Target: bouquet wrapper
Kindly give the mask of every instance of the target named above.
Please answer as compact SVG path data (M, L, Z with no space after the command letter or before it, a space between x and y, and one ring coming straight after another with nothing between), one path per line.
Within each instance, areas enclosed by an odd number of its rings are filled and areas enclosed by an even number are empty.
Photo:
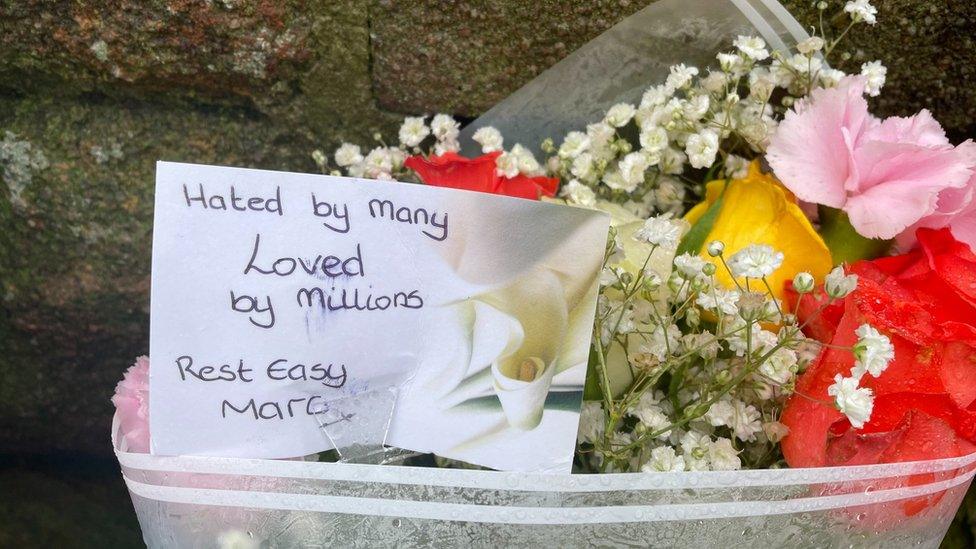
M838 468L594 475L554 475L322 462L201 457L166 457L125 452L116 443L116 454L148 547L212 547L233 541L240 547L455 546L553 546L557 547L634 545L684 547L752 546L831 547L938 547L976 471L976 455L920 462Z
M344 463L181 456L169 457L127 452L116 417L111 438L148 547L548 546L791 547L938 547L976 471L976 455L932 461L839 468L595 475L550 475ZM571 54L465 128L460 142L470 147L470 134L481 126L494 125L511 141L535 148L546 137L558 137L594 121L614 102L637 102L648 84L663 82L672 63L707 67L737 34L758 34L775 50L806 37L805 31L776 0L658 0ZM533 418L527 411L510 405L506 413L529 424ZM527 386L506 386L506 391L529 391Z

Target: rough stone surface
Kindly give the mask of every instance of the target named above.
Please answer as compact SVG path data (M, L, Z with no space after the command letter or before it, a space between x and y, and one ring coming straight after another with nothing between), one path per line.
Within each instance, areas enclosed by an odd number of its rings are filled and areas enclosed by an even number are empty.
M133 356L147 352L147 323L154 161L160 159L309 171L315 169L306 152L314 146L307 138L234 110L195 110L138 103L123 103L86 98L74 101L46 98L16 99L0 99L0 125L51 159L48 168L37 171L20 195L22 205L14 204L0 193L0 340L5 342L0 371L0 452L28 448L55 450L81 447L91 451L108 452L106 425L110 414L109 398L116 381Z
M649 4L650 0L550 0L535 2L440 1L436 0L410 1L385 0L379 2L372 14L374 75L377 98L383 107L402 112L449 112L469 117L476 116L588 41L628 16Z
M976 87L972 84L976 78L976 2L952 0L887 0L873 2L878 9L878 24L872 27L859 25L850 36L847 49L855 55L837 68L858 73L863 62L879 59L888 67L888 84L875 104L878 113L886 115L909 115L927 107L945 127L956 142L976 136ZM806 26L818 24L817 11L809 0L786 0L782 2ZM838 21L834 31L840 31L843 23Z

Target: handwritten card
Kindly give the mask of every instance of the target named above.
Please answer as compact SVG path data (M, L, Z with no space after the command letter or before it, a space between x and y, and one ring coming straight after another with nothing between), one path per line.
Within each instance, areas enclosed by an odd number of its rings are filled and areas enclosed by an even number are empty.
M373 389L395 385L398 396L386 443L505 470L568 472L571 466L608 219L599 212L526 200L412 184L199 165L158 162L152 268L150 407L151 449L154 454L282 458L306 455L332 448L313 414L332 402Z

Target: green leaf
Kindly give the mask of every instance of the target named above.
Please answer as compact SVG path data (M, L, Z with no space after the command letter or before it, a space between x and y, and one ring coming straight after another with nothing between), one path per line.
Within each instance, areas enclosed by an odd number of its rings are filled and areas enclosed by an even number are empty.
M598 401L603 399L602 388L599 380L598 361L593 344L591 344L589 357L585 379L583 398L588 401Z
M705 244L705 240L711 232L724 203L724 196L729 184L729 180L726 180L722 192L716 201L710 206L706 212L691 228L682 240L675 254L680 255L684 253L690 253L697 254Z

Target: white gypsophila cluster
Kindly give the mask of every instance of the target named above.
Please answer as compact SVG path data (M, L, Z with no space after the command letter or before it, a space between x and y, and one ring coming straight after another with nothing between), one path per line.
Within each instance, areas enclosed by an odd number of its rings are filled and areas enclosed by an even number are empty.
M479 128L472 136L472 139L480 145L483 153L489 153L503 151L503 136L496 128L489 126Z
M398 133L399 140L402 145L408 148L418 147L431 132L430 128L428 128L423 117L406 117L401 126Z
M868 324L863 324L855 332L859 338L852 351L855 357L855 363L848 377L837 374L832 385L828 389L828 395L834 397L837 409L846 416L853 428L861 429L870 419L874 403L874 395L870 388L859 386L863 377L869 374L873 377L878 377L883 373L894 358L894 347L888 338Z
M851 0L846 3L844 9L852 18L856 22L864 22L873 25L877 22L876 17L877 13L877 9L871 4L869 0Z
M847 417L853 428L860 429L870 419L874 401L873 392L868 388L859 385L866 374L876 378L881 376L895 357L895 348L889 338L868 324L863 324L855 330L858 340L851 349L855 361L849 376L837 374L832 385L828 387L828 395L833 397L837 409ZM856 275L846 275L842 267L837 267L825 277L824 292L829 302L844 298L856 289L858 280ZM800 299L814 290L813 278L807 273L799 273L794 277L793 288L800 295Z
M553 155L547 163L552 175L590 187L597 199L607 199L620 204L635 214L644 217L660 212L681 213L685 192L677 192L672 178L684 176L688 170L708 170L721 161L724 175L741 178L746 174L750 160L763 152L784 113L814 88L835 86L846 74L826 65L825 61L838 43L816 35L800 42L794 51L772 51L762 37L738 36L733 43L733 50L717 54L719 70L702 71L698 68L682 64L671 67L666 82L647 88L638 104L618 103L609 108L601 121L590 124L584 130L568 132L557 147L552 145L546 152ZM885 69L873 61L862 68L869 93L877 93L884 84ZM855 13L870 14L870 6L859 3ZM871 19L857 14L858 21Z
M784 253L774 250L771 246L754 244L746 247L732 255L727 262L733 276L737 278L743 277L761 279L770 275L781 266L784 259Z
M617 246L611 243L598 309L594 351L605 362L623 354L627 370L634 373L630 386L621 396L588 404L587 428L581 428L581 456L590 456L591 467L603 471L637 471L652 472L724 470L771 465L776 445L788 433L775 412L792 392L797 374L812 357L801 349L808 341L799 331L795 318L785 321L772 294L723 287L716 281L716 265L695 254L674 255L678 240L677 221L667 216L656 216L635 227L632 239L647 253L647 261L634 268L634 257L615 253ZM771 249L742 256L753 258L749 274L768 276L778 267L777 252ZM673 257L669 272L661 273L654 254L662 252ZM712 257L723 257L725 246L715 241L707 247ZM593 425L593 418L603 418L602 432ZM775 322L782 323L776 332L768 328ZM877 346L864 351L876 356ZM668 284L661 284L662 274L668 276ZM599 405L600 414L591 411Z
M872 97L876 97L880 95L882 89L886 82L887 74L887 68L879 61L871 61L863 64L861 68L861 74L865 79L865 92Z

